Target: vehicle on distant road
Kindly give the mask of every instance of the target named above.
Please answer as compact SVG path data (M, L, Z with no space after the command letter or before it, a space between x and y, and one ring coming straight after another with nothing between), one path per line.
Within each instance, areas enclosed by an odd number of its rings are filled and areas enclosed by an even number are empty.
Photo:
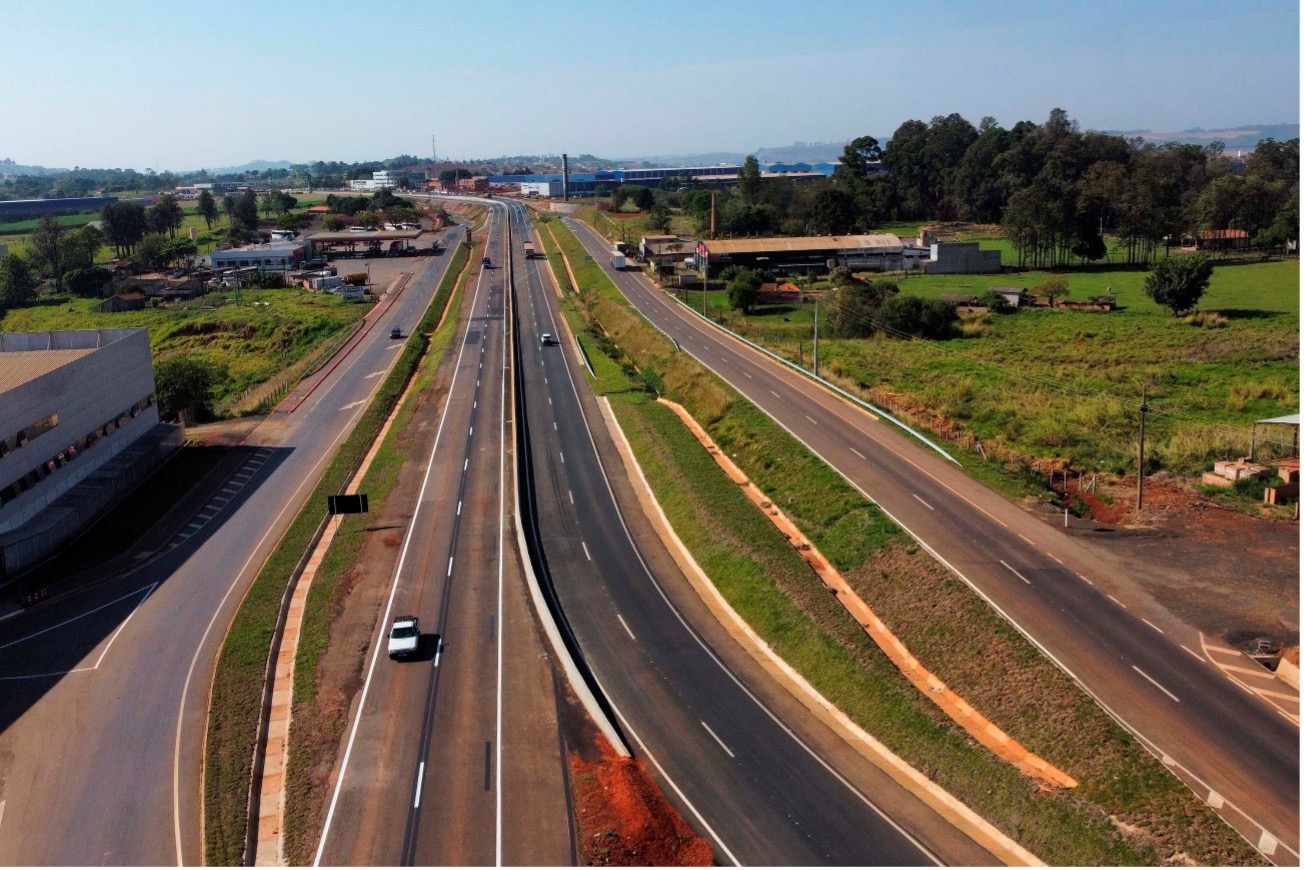
M540 335L541 346L548 346L556 343L552 334L544 333Z
M403 337L401 327L397 326L393 326L390 331L390 339L400 339Z
M527 259L531 259L535 257L535 249L532 241L525 241L523 245L524 253L524 257Z
M415 616L399 616L394 621L388 638L388 653L391 659L407 658L416 654L419 646L419 619Z
M614 249L611 253L611 265L613 269L620 270L624 270L626 267L626 258L624 254Z
M482 267L487 268L492 268L491 258L487 256L482 258Z

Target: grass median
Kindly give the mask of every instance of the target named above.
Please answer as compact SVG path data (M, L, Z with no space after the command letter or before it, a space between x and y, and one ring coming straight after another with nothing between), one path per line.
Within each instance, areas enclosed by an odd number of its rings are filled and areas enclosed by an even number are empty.
M253 756L261 711L266 669L282 597L298 563L309 546L322 519L325 496L340 492L356 469L431 345L430 334L451 296L458 277L469 256L467 248L459 244L449 268L421 322L353 430L328 465L322 477L250 587L230 626L219 656L211 694L204 763L204 853L206 865L237 865L244 862ZM301 648L317 643L309 631L309 617L306 613Z
M575 310L597 320L616 359L639 369L639 381L685 405L751 479L798 524L924 665L1023 745L1080 779L1077 789L1049 795L976 743L915 690L831 597L782 537L731 482L671 412L634 394L613 397L613 408L674 528L728 601L769 644L839 708L904 759L1050 864L1095 865L1181 863L1262 864L1252 849L1113 721L1065 675L842 478L747 401L685 354L676 354L668 341L634 313L567 228L552 225L580 285Z

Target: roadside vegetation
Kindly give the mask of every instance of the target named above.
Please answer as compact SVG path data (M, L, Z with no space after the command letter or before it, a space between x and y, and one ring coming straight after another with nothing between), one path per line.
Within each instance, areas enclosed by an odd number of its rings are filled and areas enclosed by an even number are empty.
M621 366L627 377L609 398L674 529L728 601L775 650L843 711L917 768L1050 864L1109 865L1141 863L1258 864L1257 854L976 595L932 560L873 505L763 414L671 344L630 308L567 228L555 222L550 225L582 288L573 298L584 331ZM834 601L789 545L720 470L671 411L649 400L660 393L686 406L761 490L784 509L924 664L1014 738L1081 781L1077 789L1048 795L975 743L915 690Z
M432 331L451 295L451 281L445 281L391 370L354 428L336 453L304 505L251 585L228 631L217 662L210 702L204 762L204 804L205 864L231 866L244 862L253 758L269 657L281 603L289 582L322 523L325 496L340 492L357 468L429 348ZM310 595L303 633L309 672L316 647L310 632L321 632L321 604ZM465 262L465 248L455 255ZM334 585L328 581L321 584L328 590Z

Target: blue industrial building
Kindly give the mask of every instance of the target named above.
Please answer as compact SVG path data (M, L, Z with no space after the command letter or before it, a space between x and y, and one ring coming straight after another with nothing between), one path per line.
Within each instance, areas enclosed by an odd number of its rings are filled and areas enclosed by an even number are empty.
M105 205L116 202L119 198L112 196L86 197L16 200L0 201L0 222L25 220L46 215L61 215L95 211L100 211Z
M641 168L608 170L586 173L571 173L569 183L571 194L592 194L599 184L609 188L629 184L656 187L666 178L680 178L685 176L704 181L717 181L721 184L736 184L742 167L738 165L724 164L714 166ZM762 173L809 174L833 175L837 163L818 163L783 163L761 164ZM495 175L488 178L490 184L557 182L562 180L561 172L529 175Z

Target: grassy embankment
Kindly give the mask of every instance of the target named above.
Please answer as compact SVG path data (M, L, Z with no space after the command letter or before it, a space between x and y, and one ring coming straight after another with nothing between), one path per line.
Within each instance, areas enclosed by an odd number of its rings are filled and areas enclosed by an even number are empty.
M938 433L949 429L959 443L950 448L974 475L1012 495L1045 494L1044 480L1026 468L1044 460L1089 472L1134 473L1141 382L1148 379L1148 472L1164 469L1190 476L1211 468L1213 460L1247 454L1252 420L1286 413L1299 406L1299 262L1293 261L1219 264L1199 309L1220 314L1207 325L1173 317L1144 295L1144 269L1096 269L1065 272L1073 300L1114 293L1121 309L1113 312L1037 309L965 319L957 337L944 341L907 341L880 336L868 339L829 339L826 307L821 306L821 375ZM815 306L761 306L748 316L729 309L725 292L708 292L707 312L741 334L806 367L810 367ZM897 278L901 292L931 298L947 293L979 295L991 286L1037 286L1050 272ZM701 293L690 291L679 295L696 310L701 310ZM982 444L985 456L965 446L975 438Z
M266 666L282 598L288 582L321 523L325 496L339 492L360 462L430 346L431 333L449 299L460 263L456 259L417 329L413 332L394 366L351 433L339 449L305 503L252 584L230 626L218 660L211 694L204 767L205 864L234 866L244 860L251 766L261 707ZM310 630L320 631L317 614L310 618L305 614L304 641L312 645ZM371 471L383 475L388 464L382 462ZM454 256L465 262L466 252L461 247Z
M769 644L831 701L907 761L1051 864L1155 864L1185 855L1198 863L1259 863L1256 853L966 586L939 566L869 502L749 403L669 344L631 310L565 227L552 224L582 287L575 309L589 318L586 333L601 334L621 364L640 371L611 402L659 499L680 536L730 603ZM980 747L915 690L828 594L783 538L722 473L672 413L629 388L638 383L660 383L662 392L685 405L760 488L785 510L926 666L1025 746L1080 779L1080 787L1062 794L1039 794L1030 781Z
M99 300L70 297L47 299L35 306L7 311L0 319L0 332L137 327L148 328L154 363L181 356L208 362L219 374L213 393L215 411L222 417L243 394L317 349L323 349L340 333L360 320L370 309L369 305L343 301L336 295L297 289L240 292L239 306L231 293L211 293L204 297L202 306L151 308L130 312L102 313L97 310Z
M445 320L430 336L429 348L415 374L409 397L402 406L358 489L370 494L372 517L345 516L324 558L307 597L296 658L289 760L286 774L285 855L292 867L310 864L316 844L316 823L327 794L336 753L347 723L348 699L341 705L319 698L319 664L330 643L330 627L343 608L352 586L350 569L357 564L370 525L385 507L385 500L397 482L399 472L408 457L404 441L418 406L418 395L431 385L459 325L458 313L472 270L463 271L469 262L478 262L479 250L471 258L465 245L458 245L431 312L447 309ZM433 329L438 315L420 327L423 332ZM362 650L357 651L358 668L363 666Z

